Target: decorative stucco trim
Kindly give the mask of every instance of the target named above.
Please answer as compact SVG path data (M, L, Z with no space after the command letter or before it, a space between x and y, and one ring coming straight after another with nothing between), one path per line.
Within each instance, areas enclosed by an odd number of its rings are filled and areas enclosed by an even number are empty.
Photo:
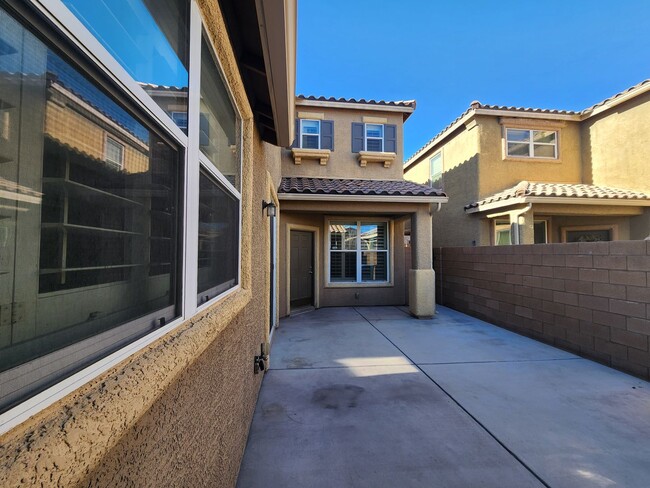
M368 162L374 162L383 163L385 168L389 168L391 164L396 158L396 153L390 152L381 152L363 151L359 152L358 160L361 167L366 167Z
M329 160L331 152L329 149L317 149L297 148L293 148L291 150L294 160L294 164L299 165L301 164L303 159L313 159L319 161L320 165L325 166Z

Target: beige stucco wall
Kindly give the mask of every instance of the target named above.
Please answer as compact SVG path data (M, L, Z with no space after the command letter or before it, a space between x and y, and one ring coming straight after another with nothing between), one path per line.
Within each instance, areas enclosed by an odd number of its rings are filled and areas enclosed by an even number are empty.
M650 165L648 159L648 148L650 144L650 132L648 128L650 121L650 93L646 93L590 118L582 122L582 151L585 183L650 192Z
M269 180L265 160L272 149L262 143L253 125L252 115L226 33L217 2L202 0L201 4L229 85L244 117L242 227L242 287L116 366L0 437L0 486L112 487L119 486L187 486L232 487L235 482L262 376L253 374L253 358L268 335L268 220L260 210L261 199L270 199Z
M320 165L318 160L310 159L304 159L300 165L296 165L290 149L282 149L282 175L287 177L294 176L332 178L385 179L402 179L403 145L403 113L370 111L355 108L354 104L350 103L350 109L324 107L302 106L297 102L296 111L297 115L302 112L322 114L324 120L334 120L334 149L330 155L329 160L325 166ZM382 163L374 162L369 162L366 167L361 167L357 159L358 153L351 153L351 123L356 122L362 122L364 115L386 119L386 124L395 124L397 128L396 158L387 169Z
M448 204L443 204L439 212L434 212L432 216L433 247L443 247L453 245L464 245L471 246L474 241L478 241L480 237L480 223L478 219L468 217L464 212L464 206L475 199L478 194L479 178L479 130L475 125L468 129L464 127L459 129L448 139L419 155L415 163L409 166L404 175L405 179L425 184L429 184L429 159L438 152L442 151L444 173L442 187L449 199Z
M548 130L557 130L559 134L558 149L559 156L557 160L517 158L505 157L505 130L498 117L481 115L476 117L480 136L480 166L478 199L484 198L507 188L511 187L524 180L537 182L580 183L582 178L580 150L581 146L579 126L577 122L565 122L563 127L552 128ZM524 122L525 128L536 129L543 129L544 125L533 119Z

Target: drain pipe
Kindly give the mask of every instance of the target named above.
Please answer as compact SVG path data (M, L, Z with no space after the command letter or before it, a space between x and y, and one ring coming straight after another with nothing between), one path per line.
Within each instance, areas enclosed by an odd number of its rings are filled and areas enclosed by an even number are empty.
M528 212L532 209L532 203L529 203L527 207L517 212L510 213L511 223L514 217L514 224L512 235L512 245L520 245L520 232L519 217Z

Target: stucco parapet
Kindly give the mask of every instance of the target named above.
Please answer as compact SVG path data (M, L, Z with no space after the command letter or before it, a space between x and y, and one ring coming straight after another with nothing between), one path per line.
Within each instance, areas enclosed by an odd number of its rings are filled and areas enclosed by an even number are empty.
M0 437L0 468L3 486L51 486L70 487L78 485L86 475L99 465L103 458L188 366L192 364L220 335L251 300L252 295L249 290L241 289L199 313L158 340L92 381Z
M360 151L358 157L359 165L362 167L366 167L368 162L376 162L383 163L384 167L389 168L391 164L396 158L396 153L390 152L382 152Z
M294 161L294 164L299 165L301 164L303 159L313 159L319 161L320 165L325 166L329 160L331 152L329 149L318 149L296 148L292 148L292 153Z

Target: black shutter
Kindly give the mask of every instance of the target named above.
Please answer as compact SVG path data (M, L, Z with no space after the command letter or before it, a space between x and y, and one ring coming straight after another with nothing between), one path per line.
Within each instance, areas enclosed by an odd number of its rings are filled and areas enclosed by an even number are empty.
M354 153L358 153L364 150L364 123L352 123L351 134L351 138L352 144L351 151Z
M294 148L300 147L300 119L295 119L295 137L291 147Z
M396 125L384 125L384 151L389 152L396 153Z
M322 120L320 125L321 127L321 149L325 149L334 150L334 139L333 126L334 122L331 120Z

